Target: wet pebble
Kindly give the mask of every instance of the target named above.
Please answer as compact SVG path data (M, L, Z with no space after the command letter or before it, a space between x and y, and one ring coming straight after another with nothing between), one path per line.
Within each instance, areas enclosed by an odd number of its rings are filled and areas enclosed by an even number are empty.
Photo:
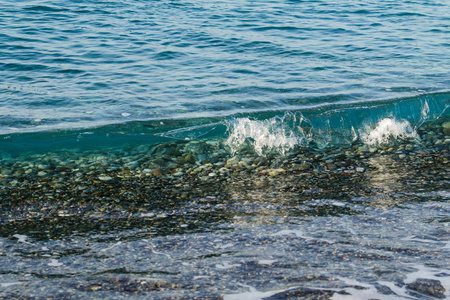
M196 163L194 156L189 154L190 155L185 156L185 161L189 163L194 164Z
M162 174L161 170L159 169L152 169L151 172L152 175L157 176L161 176Z
M443 133L447 136L450 136L450 122L446 122L442 124Z
M441 299L445 299L445 288L444 288L439 280L429 279L420 278L418 279L412 283L407 284L407 287L410 289L426 295Z

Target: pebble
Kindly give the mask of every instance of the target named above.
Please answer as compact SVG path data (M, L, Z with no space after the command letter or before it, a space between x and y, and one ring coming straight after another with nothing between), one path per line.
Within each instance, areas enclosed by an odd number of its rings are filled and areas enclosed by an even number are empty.
M2 171L1 174L6 175L11 175L12 174L12 170L8 169L6 169Z
M43 177L47 175L47 173L43 171L39 171L37 174L38 176Z
M301 171L305 171L310 169L311 168L311 164L310 164L306 162L305 163L297 164L296 163L293 167L294 170Z
M426 295L441 299L445 298L445 288L444 288L439 280L429 279L420 278L418 279L412 283L407 284L407 287L410 289Z
M146 174L151 174L152 172L152 170L147 168L145 170L144 168L141 172L141 173Z
M227 160L226 164L229 165L235 165L240 161L240 157L239 156L235 156Z
M175 169L179 167L179 165L175 162L169 162L166 167L169 169Z
M369 152L373 154L374 153L378 151L378 149L374 147L371 147L367 150L369 150Z
M365 168L361 167L356 167L356 172L357 172L361 173L365 171Z
M161 176L162 174L161 170L159 169L152 169L151 171L152 175L157 176Z
M109 181L113 179L111 176L99 176L98 179L102 181Z
M126 163L125 166L131 169L136 169L139 165L140 164L136 161L133 161Z
M443 132L446 136L450 136L450 122L447 122L443 123L442 128L443 126Z
M194 164L196 163L194 156L189 154L190 155L185 156L185 161L189 163Z
M281 174L286 172L286 170L282 169L272 169L270 170L269 170L268 174L271 176L277 176Z

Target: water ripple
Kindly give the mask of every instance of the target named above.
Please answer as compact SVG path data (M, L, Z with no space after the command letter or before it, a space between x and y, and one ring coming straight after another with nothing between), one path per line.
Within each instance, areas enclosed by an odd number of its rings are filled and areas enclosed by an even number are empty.
M214 116L219 102L220 111L235 113L235 101L252 103L251 107L286 109L292 104L312 96L318 101L366 101L414 96L418 91L433 92L448 89L450 82L448 72L450 59L447 40L449 12L449 3L371 1L349 5L332 1L245 2L229 0L218 3L160 1L159 2L128 1L43 3L39 1L5 2L0 3L0 24L4 30L0 35L0 88L7 91L2 93L0 117L6 117L6 112L14 110L18 123L27 118L33 119L38 115L63 128L82 120L82 115L56 101L51 115L36 108L30 115L29 101L51 103L53 99L67 98L67 103L76 103L80 110L91 112L89 126L112 122L124 111L139 118L152 119L162 113L170 117L172 111L169 107L198 107ZM193 111L188 111L184 117L193 117ZM167 110L158 107L165 102Z

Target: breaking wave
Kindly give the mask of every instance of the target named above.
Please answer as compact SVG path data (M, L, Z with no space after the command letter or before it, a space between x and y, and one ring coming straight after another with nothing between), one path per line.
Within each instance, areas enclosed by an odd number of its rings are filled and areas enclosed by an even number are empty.
M240 148L250 147L261 156L275 151L283 155L295 147L312 147L320 150L328 146L349 146L358 141L370 146L376 146L399 142L403 140L417 137L417 129L425 122L448 117L449 98L448 94L438 94L433 97L428 96L402 99L395 101L362 105L348 105L343 107L327 108L311 110L282 112L273 112L272 115L265 113L256 114L252 116L243 116L225 121L228 133L225 144L229 146L232 152L238 152Z
M264 120L253 120L249 118L237 118L227 121L229 134L225 143L230 147L232 152L236 152L236 150L245 145L250 145L260 156L269 151L277 151L284 155L285 151L299 145L306 145L309 135L302 127L302 123L306 123L307 119L303 117L300 113L291 113L287 112L282 116L277 116Z
M413 138L417 137L417 132L411 125L407 120L400 121L390 118L384 118L377 123L375 128L372 129L370 126L367 126L365 131L362 132L360 137L365 144L370 145L379 145L389 143L392 139L396 140L398 139Z
M450 97L450 93L446 92L380 102L349 103L279 111L263 111L249 112L232 116L220 117L178 119L163 119L115 124L93 128L70 130L58 130L42 132L19 133L0 135L0 153L9 153L13 155L22 152L36 152L71 149L94 149L116 147L129 147L170 142L186 142L194 140L215 140L223 144L233 153L250 148L260 155L266 155L274 152L283 155L295 147L309 147L320 150L330 146L347 147L358 141L370 146L396 142L403 139L416 137L418 128L425 122L448 117Z

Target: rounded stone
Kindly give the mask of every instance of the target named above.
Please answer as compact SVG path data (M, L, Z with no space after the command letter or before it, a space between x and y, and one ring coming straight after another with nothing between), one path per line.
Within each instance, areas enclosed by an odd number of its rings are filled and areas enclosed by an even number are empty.
M311 168L311 164L306 162L303 163L294 165L293 168L294 170L299 171L305 171L310 169Z
M190 155L185 156L185 161L192 164L196 164L194 163L196 162L194 156L189 154Z
M161 176L162 174L160 169L152 169L151 172L152 175L157 176Z
M240 161L240 157L239 156L235 156L227 160L226 164L229 165L235 165Z
M212 177L206 176L202 176L199 178L203 181L207 181Z
M5 170L2 170L1 174L7 175L11 175L12 174L12 170L7 169L3 169Z
M267 173L271 176L276 176L280 175L280 174L285 172L285 170L283 169L272 169Z
M443 126L443 133L448 136L450 136L450 122L447 122L443 123L442 128Z

